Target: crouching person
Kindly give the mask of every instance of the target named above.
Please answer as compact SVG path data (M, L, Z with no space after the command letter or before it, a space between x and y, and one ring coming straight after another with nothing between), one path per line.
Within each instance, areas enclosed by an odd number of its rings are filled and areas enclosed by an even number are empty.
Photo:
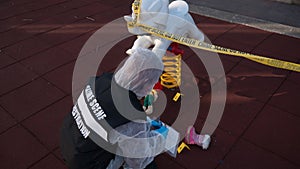
M153 161L155 156L163 152L168 129L163 126L156 128L151 127L151 122L147 122L146 115L139 100L148 94L158 80L163 70L163 62L154 53L147 49L138 48L134 51L121 68L117 70L115 74L109 73L105 73L95 78L91 78L79 97L71 112L65 117L61 131L61 149L63 157L67 165L71 169L119 169L120 167L133 169L154 168L158 168Z

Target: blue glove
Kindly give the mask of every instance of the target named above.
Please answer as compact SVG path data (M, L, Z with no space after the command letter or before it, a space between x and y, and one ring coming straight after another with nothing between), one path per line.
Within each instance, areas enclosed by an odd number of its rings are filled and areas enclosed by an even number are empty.
M157 129L162 127L163 125L164 124L160 121L154 120L151 121L151 126Z
M169 129L165 126L161 126L159 129L153 130L161 134L161 136L162 134L165 139L166 139Z

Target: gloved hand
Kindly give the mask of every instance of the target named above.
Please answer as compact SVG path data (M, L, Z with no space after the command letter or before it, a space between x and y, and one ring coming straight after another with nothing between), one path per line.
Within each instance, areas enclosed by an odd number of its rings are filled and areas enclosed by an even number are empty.
M151 126L155 128L156 129L158 129L162 127L163 125L164 124L160 121L154 120L151 121Z
M153 131L159 132L157 133L161 134L166 140L168 133L169 129L165 126L164 125L159 128Z
M153 107L154 106L150 105L146 108L144 105L143 108L144 110L147 115L151 115L153 112Z

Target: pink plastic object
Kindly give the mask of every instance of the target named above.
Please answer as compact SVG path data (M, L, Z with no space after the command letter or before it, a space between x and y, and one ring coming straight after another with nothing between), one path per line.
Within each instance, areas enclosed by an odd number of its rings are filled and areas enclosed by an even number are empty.
M203 148L203 149L207 149L210 143L211 139L209 135L202 135L198 134L195 132L195 128L193 126L189 126L191 127L188 127L185 138L185 142L188 144L195 144Z

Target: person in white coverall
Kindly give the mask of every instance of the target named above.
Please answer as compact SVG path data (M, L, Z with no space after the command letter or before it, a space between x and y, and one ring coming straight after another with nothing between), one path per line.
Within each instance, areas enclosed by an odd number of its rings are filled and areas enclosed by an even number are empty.
M152 89L159 78L163 70L163 62L153 52L147 49L137 48L132 53L121 68L117 70L115 74L111 73L105 73L99 76L91 78L82 92L72 110L65 118L61 131L61 149L63 157L67 165L71 169L117 169L121 167L126 168L138 169L149 168L158 168L153 161L155 156L163 152L168 132L167 128L159 122L148 120L140 102L140 99L147 95Z

